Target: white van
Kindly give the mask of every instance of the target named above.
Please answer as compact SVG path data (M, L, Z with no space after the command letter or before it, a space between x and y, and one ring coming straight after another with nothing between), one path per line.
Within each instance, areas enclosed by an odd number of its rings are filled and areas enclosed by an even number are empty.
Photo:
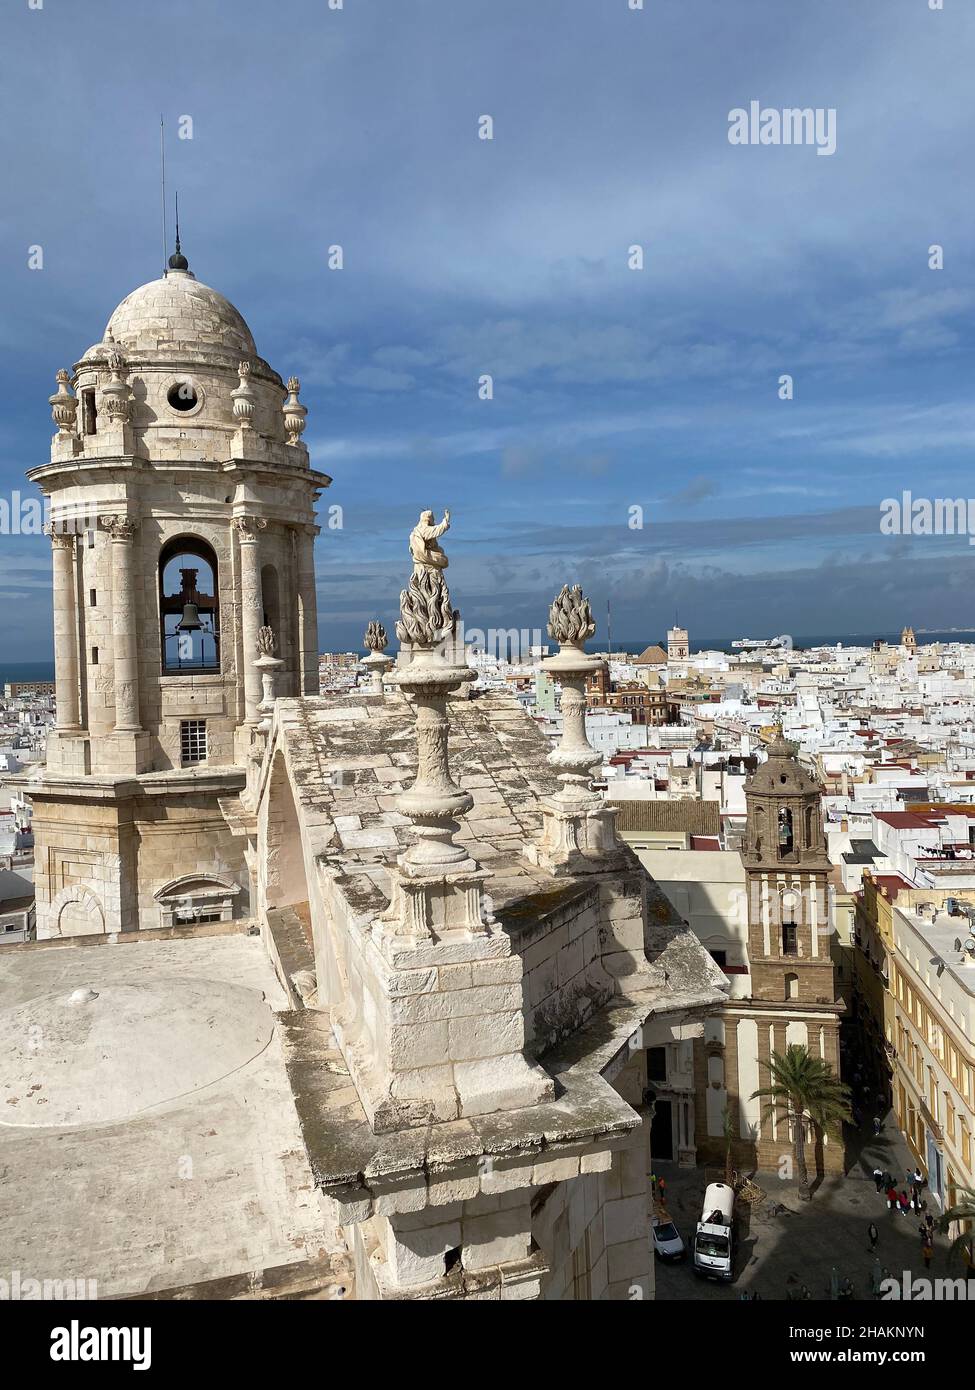
M734 1190L727 1184L720 1182L708 1185L706 1190L702 1215L695 1231L693 1253L693 1266L696 1273L703 1277L731 1280L733 1260L733 1224Z

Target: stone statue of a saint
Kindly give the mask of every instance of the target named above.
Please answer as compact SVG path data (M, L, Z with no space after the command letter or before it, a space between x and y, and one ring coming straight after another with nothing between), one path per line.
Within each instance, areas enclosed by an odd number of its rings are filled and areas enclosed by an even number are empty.
M410 533L409 542L410 553L413 561L413 574L419 577L426 573L434 573L444 570L448 565L448 558L438 543L438 538L450 528L450 512L445 509L443 519L438 525L434 521L434 514L430 509L422 512L417 524Z

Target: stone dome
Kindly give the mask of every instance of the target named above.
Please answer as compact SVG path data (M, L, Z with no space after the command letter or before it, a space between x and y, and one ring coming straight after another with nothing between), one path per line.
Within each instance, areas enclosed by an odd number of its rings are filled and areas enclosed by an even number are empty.
M798 761L794 745L784 738L781 731L769 746L767 760L757 768L746 783L746 791L750 794L790 797L821 794L822 789L819 783Z
M135 289L115 308L104 333L105 342L114 340L122 351L137 357L163 351L183 351L192 355L202 349L238 360L257 358L257 351L252 334L240 313L223 295L198 281L190 271L170 270L165 276Z

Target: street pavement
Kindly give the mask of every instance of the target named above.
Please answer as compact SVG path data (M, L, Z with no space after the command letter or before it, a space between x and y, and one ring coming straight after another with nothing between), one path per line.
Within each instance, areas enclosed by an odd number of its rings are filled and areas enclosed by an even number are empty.
M671 1163L658 1163L654 1171L665 1179L667 1209L689 1249L682 1264L656 1263L656 1300L737 1300L746 1292L763 1300L784 1300L804 1283L812 1300L829 1299L833 1267L841 1280L851 1278L857 1300L873 1300L871 1277L881 1269L900 1281L905 1270L915 1277L958 1278L965 1273L958 1257L948 1263L949 1238L936 1234L931 1271L924 1271L917 1213L888 1212L885 1196L877 1193L871 1173L876 1165L892 1173L900 1189L915 1163L890 1113L879 1138L847 1132L847 1176L822 1179L809 1203L800 1199L797 1184L769 1173L756 1173L751 1179L766 1195L754 1205L739 1203L735 1278L729 1283L701 1280L693 1273L690 1246L707 1182L722 1179L718 1169L681 1169ZM877 1256L870 1254L868 1228L872 1219L880 1231ZM924 1191L930 1209L936 1218L941 1212Z

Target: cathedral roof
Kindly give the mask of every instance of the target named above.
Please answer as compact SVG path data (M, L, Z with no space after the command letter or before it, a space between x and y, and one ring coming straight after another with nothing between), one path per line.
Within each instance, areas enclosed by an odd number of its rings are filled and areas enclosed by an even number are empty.
M104 336L106 342L114 340L123 351L140 356L162 350L181 350L194 354L203 349L216 354L228 354L236 360L257 357L257 350L250 329L236 308L220 293L198 281L189 270L170 270L165 276L133 290L117 307L109 320ZM90 349L86 356L96 355L96 349Z

